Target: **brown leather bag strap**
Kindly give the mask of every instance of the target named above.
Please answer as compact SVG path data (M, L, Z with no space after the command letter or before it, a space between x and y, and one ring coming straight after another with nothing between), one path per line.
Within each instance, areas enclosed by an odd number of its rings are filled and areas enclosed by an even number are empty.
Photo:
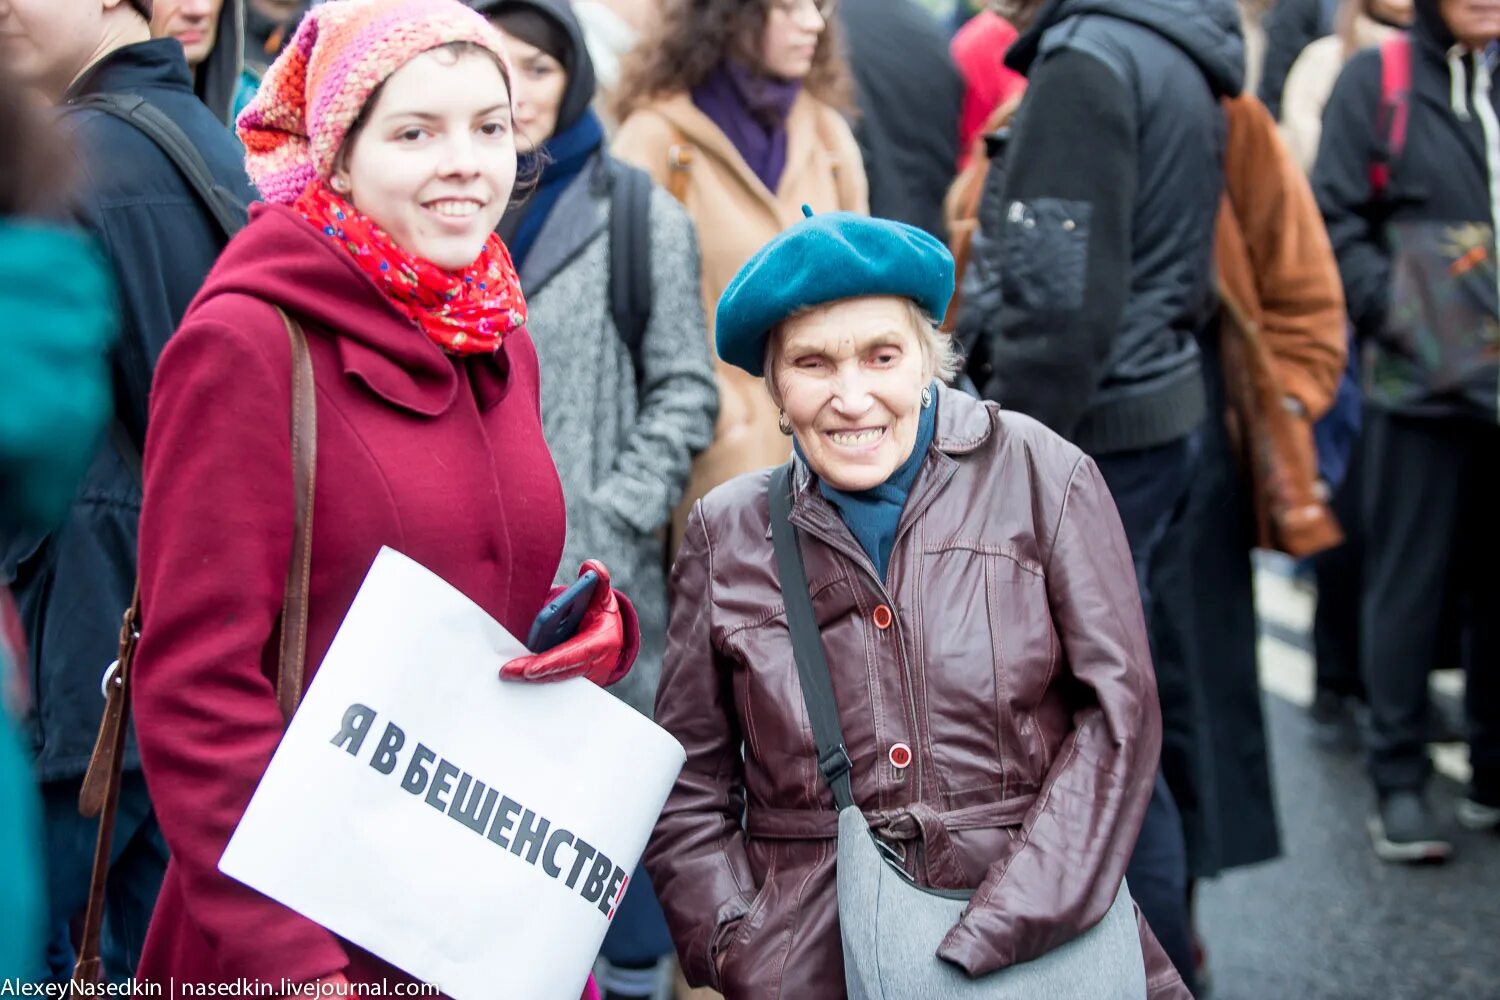
M80 793L80 813L86 817L98 816L99 820L80 950L73 974L73 981L81 984L98 982L103 978L100 945L107 877L121 784L121 768L129 721L129 683L135 648L139 637L139 583L122 620L118 659L105 674L106 705L98 738Z
M313 366L305 334L300 325L285 312L278 309L291 343L292 371L291 400L291 445L296 512L293 542L284 594L277 690L278 701L284 718L289 722L302 698L307 634L314 491L316 474L316 405Z
M278 308L291 343L291 446L296 515L293 539L284 594L277 685L278 703L285 720L289 722L302 696L306 647L314 490L316 471L316 405L313 366L305 334L296 321ZM79 808L82 816L100 818L82 939L72 979L79 983L97 983L102 977L100 943L106 886L122 776L122 763L130 715L130 683L136 646L140 636L140 592L138 583L122 622L118 660L105 675L106 706L95 748L81 789Z

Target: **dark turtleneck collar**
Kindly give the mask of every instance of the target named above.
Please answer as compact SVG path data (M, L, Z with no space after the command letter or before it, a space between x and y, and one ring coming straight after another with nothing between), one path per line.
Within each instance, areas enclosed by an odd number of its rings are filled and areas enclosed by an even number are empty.
M856 492L846 492L835 489L818 477L816 484L820 494L832 504L850 531L871 559L881 580L885 578L902 511L935 437L939 396L937 382L931 385L931 403L920 410L917 433L911 453L886 481L868 490ZM794 445L801 460L806 463L805 455L794 438Z

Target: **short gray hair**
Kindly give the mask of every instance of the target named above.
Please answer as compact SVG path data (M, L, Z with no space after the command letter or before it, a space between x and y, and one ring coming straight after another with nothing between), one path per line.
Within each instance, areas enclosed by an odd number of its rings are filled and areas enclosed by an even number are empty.
M934 378L949 385L961 370L963 358L951 334L943 331L933 317L912 300L903 298L911 324L916 332L930 378ZM786 322L805 315L819 306L809 306L795 311L782 320L767 338L763 374L764 380L772 400L779 406L781 402L780 392L775 380L775 363L780 344L782 329Z

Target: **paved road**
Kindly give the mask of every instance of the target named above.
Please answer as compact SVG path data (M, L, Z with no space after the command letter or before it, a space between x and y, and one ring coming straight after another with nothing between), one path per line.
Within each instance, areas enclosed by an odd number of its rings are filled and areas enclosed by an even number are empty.
M1500 1000L1500 835L1458 832L1456 858L1444 867L1409 868L1384 865L1371 854L1363 825L1371 800L1358 758L1328 754L1314 746L1302 707L1311 687L1312 662L1304 649L1270 637L1262 643L1262 671L1285 850L1282 860L1228 873L1200 889L1200 924L1208 947L1215 1000ZM1284 636L1305 629L1309 603L1279 578L1261 575L1262 612ZM1448 813L1468 769L1460 747L1443 750L1432 801Z

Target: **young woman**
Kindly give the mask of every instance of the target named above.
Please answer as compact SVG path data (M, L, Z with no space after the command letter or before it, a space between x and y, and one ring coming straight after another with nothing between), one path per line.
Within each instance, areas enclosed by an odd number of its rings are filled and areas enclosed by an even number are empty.
M654 35L644 38L624 67L615 109L622 123L614 144L614 154L645 169L681 200L697 225L703 260L702 293L708 315L732 276L759 247L799 219L804 203L817 211L867 212L867 184L858 148L840 111L849 106L848 72L839 51L833 0L667 0ZM790 450L761 384L729 365L717 366L721 405L713 445L699 457L677 522L679 536L689 502L734 475L785 461Z
M510 79L502 42L485 19L454 0L361 0L318 6L307 16L240 121L249 171L267 201L222 256L156 371L146 460L141 552L142 633L135 668L134 708L146 776L172 855L139 972L152 981L403 982L408 977L351 943L218 872L217 862L284 731L275 688L286 574L294 535L293 469L290 448L291 347L278 309L305 329L317 385L317 460L306 651L309 672L319 663L378 549L390 544L443 577L516 634L524 636L554 580L565 534L562 490L540 429L537 364L516 272L494 229L510 198L516 174ZM507 663L505 675L545 679L582 674L603 684L619 678L634 659L634 614L605 577L576 638L546 654Z

